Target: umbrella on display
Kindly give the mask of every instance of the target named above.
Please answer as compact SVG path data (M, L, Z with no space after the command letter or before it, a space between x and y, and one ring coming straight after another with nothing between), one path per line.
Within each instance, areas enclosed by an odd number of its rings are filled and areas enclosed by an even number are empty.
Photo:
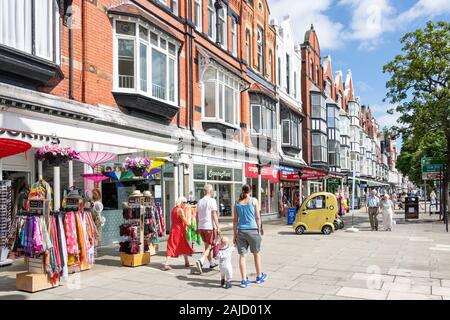
M109 177L104 175L100 173L95 173L93 174L83 174L81 175L82 177L92 181L97 184L105 180L109 179Z
M94 170L97 165L107 162L109 162L115 158L116 158L116 154L107 152L97 151L84 151L79 153L79 159L76 161L82 162L87 164Z
M11 156L24 152L28 151L32 147L29 143L18 140L6 138L0 138L0 159L10 156Z

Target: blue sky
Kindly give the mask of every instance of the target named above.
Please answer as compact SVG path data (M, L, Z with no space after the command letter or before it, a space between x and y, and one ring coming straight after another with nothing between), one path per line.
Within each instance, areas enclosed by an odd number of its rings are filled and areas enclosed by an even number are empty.
M342 70L344 77L348 69L352 70L354 84L356 95L361 97L361 102L370 106L381 126L390 126L396 123L398 115L389 115L385 112L390 108L389 104L382 101L386 93L385 84L388 79L388 75L382 73L382 67L400 53L401 47L399 40L406 32L411 31L424 27L427 21L450 20L450 0L316 0L312 1L300 0L268 0L271 12L271 19L276 17L279 21L289 14L297 43L303 42L305 32L313 23L319 39L322 56L331 55L333 71Z

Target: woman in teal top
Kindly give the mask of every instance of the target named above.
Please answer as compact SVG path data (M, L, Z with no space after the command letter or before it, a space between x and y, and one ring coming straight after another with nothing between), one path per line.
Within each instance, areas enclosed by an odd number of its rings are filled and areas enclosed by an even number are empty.
M260 252L261 242L261 221L258 201L254 198L251 197L251 190L248 185L244 185L239 199L234 208L234 219L233 223L234 227L234 242L237 247L240 257L239 261L240 271L242 279L241 284L241 288L245 288L250 284L246 270L246 258L245 256L249 248L254 257L255 266L257 274L256 283L260 284L266 281L267 274L261 272L261 256Z

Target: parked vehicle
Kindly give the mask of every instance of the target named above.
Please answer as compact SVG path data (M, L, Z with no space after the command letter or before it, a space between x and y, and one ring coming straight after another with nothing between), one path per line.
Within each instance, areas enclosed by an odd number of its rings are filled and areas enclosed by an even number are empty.
M320 193L315 193L310 196L303 202L298 211L296 217L293 227L296 233L300 235L307 231L310 232L321 232L326 235L331 234L335 229L334 223L336 219L338 211L338 205L336 196L334 194L325 192L318 192Z

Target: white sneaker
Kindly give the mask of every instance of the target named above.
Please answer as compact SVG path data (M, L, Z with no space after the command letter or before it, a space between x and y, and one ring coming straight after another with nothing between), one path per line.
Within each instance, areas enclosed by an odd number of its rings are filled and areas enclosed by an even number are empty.
M199 260L197 260L196 263L196 267L198 272L201 274L203 273L202 266L202 262Z

